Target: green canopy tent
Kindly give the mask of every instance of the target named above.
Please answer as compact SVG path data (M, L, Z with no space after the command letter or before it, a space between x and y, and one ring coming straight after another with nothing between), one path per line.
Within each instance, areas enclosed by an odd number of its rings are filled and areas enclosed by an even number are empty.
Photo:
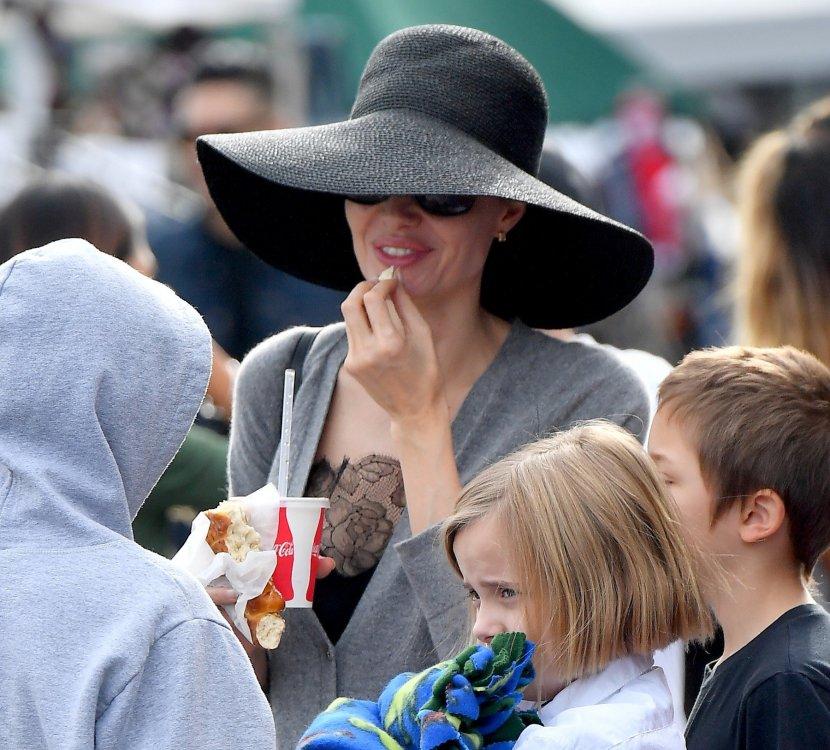
M666 91L656 75L605 40L585 30L543 0L304 0L301 13L309 23L326 18L335 23L343 40L341 76L345 90L344 108L348 108L355 93L362 69L372 49L381 38L403 27L426 23L446 23L475 27L500 37L520 51L539 71L547 87L551 122L575 121L586 122L610 114L616 95L633 85L647 85Z

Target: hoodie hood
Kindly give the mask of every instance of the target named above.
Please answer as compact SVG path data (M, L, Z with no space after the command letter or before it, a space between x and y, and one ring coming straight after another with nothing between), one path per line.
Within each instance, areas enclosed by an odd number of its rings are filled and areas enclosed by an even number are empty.
M104 543L118 536L132 538L131 521L184 440L204 396L211 369L211 338L201 316L168 288L139 274L126 264L100 252L83 240L72 238L23 253L0 266L0 549L23 547L70 547Z

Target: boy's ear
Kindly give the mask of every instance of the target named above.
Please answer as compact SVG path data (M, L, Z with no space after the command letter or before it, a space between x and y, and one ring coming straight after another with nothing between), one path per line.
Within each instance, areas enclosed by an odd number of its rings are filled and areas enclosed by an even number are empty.
M750 543L760 542L773 535L783 526L786 519L786 510L783 500L777 492L767 489L761 489L743 500L741 504L740 527L740 535L743 542Z

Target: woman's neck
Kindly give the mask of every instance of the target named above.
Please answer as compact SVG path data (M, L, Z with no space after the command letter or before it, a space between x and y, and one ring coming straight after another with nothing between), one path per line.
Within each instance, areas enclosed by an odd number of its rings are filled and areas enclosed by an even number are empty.
M459 294L448 300L422 299L416 300L416 304L431 330L437 358L443 374L450 399L453 392L459 390L468 390L492 362L508 335L511 325L480 308L477 293L474 298Z

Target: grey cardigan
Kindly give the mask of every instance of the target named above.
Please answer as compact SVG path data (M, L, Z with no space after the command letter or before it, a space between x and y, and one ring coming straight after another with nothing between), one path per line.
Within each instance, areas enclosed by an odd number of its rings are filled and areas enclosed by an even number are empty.
M282 644L270 654L270 694L280 750L292 749L314 716L338 696L375 699L387 680L402 671L419 671L446 657L465 640L468 618L463 589L450 570L438 543L437 526L412 537L406 512L404 513L347 627L336 646L330 642L312 610L289 610ZM648 400L635 374L600 348L552 339L516 322L492 364L471 389L452 425L456 461L463 484L485 467L525 443L581 420L607 417L642 437L648 417ZM244 359L237 381L229 460L230 493L243 496L276 478L284 370L288 365L301 329L291 329L263 342ZM322 328L308 354L295 404L289 495L302 496L317 449L339 371L348 349L343 324Z

